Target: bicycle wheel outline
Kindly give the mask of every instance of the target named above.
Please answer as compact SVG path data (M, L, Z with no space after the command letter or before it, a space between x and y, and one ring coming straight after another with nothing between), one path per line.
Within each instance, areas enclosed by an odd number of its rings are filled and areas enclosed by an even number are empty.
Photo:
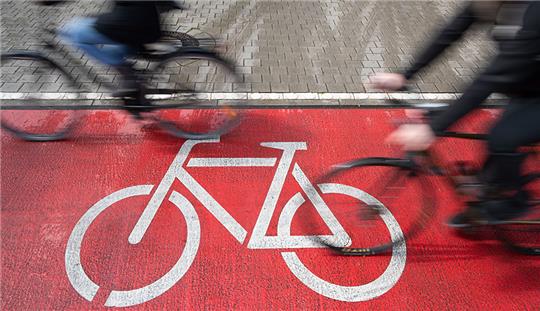
M370 300L379 297L387 292L396 285L404 271L406 263L406 244L403 240L402 243L396 243L393 248L391 258L387 268L378 278L366 284L355 286L346 286L334 284L324 280L313 273L303 264L298 256L295 252L282 252L282 257L290 270L302 283L315 292L325 297L341 301L350 302L358 302ZM378 200L369 194L357 188L346 185L334 183L322 183L317 185L323 194L342 194L347 195L362 201L368 204L375 204L380 205L384 212L380 215L389 230L392 242L398 241L403 239L403 233L397 221L390 211ZM290 236L290 231L293 217L298 209L305 201L305 200L299 191L287 202L280 216L278 227L278 236ZM369 202L364 201L365 198Z
M185 246L178 260L168 272L152 283L143 287L131 290L118 291L112 290L104 304L108 307L123 307L132 306L146 302L162 295L178 282L190 268L196 256L200 242L200 236L201 232L199 218L192 204L182 195L174 190L168 199L176 206L185 218L187 229ZM87 230L97 217L105 210L121 200L135 196L149 195L155 185L138 185L121 189L103 198L86 211L75 226L68 240L65 257L65 266L68 279L75 290L88 301L92 301L100 286L92 281L85 272L81 263L80 249Z
M80 86L76 81L73 75L55 61L47 57L40 52L31 50L21 50L19 51L12 51L0 54L0 64L2 68L7 61L27 60L33 62L32 68L36 70L42 66L46 66L46 68L59 71L61 77L66 80L67 84L75 89L75 92L70 93L70 100L78 101L83 99L77 91L80 90ZM67 124L61 129L50 134L33 133L20 129L18 125L14 125L0 117L0 127L20 139L28 141L43 142L61 140L66 139L74 130L78 125L79 112L72 110ZM22 101L29 103L33 100L39 100L39 98L16 98ZM26 108L35 107L35 105L26 105L19 105ZM0 113L6 110L4 106L0 105ZM42 106L48 109L52 107ZM63 110L71 110L69 107ZM28 94L35 94L32 92L28 92ZM47 99L45 97L41 99ZM21 109L23 112L25 109Z
M181 94L183 90L175 88L171 89L150 89L146 95L153 96L152 102L154 110L154 119L157 123L159 127L173 136L180 138L197 140L210 139L226 135L240 125L244 117L244 113L233 104L221 103L213 103L214 99L207 97L209 93L216 92L216 90L207 91L193 90L197 95L192 99L193 103L184 106L187 108L193 108L201 111L205 109L226 110L230 118L221 126L215 129L200 132L177 127L174 123L160 117L159 111L169 108L181 108L182 105L174 104L160 103L160 97L164 95ZM186 47L176 52L168 54L155 67L152 74L159 74L159 70L166 70L171 68L170 65L175 63L180 66L188 66L200 61L211 63L225 73L229 79L233 79L233 81L229 81L234 92L235 84L241 84L241 77L238 73L233 63L214 52L206 49L194 47ZM204 100L208 100L207 104L201 104L197 101ZM190 62L184 65L180 64L183 60ZM176 82L179 84L185 84L185 82ZM205 82L212 84L215 82L207 81ZM171 77L175 74L169 74ZM217 91L223 93L225 91Z

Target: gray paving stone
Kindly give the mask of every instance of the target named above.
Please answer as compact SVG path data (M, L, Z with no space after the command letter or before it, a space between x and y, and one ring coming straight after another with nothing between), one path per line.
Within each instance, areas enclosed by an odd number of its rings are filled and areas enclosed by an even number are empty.
M324 83L311 83L307 85L309 86L308 87L310 92L328 92L328 89L326 84Z
M37 82L40 77L41 76L30 74L23 74L18 80L18 82Z
M345 83L327 83L326 85L328 90L331 90L331 92L346 92L346 90Z
M270 88L271 92L290 92L289 85L288 83L270 83Z
M346 93L347 92L359 92L361 93L366 91L364 85L359 83L351 83L349 84L345 84Z
M252 84L248 83L234 83L233 86L233 91L236 92L252 92Z
M77 88L69 83L62 83L59 88L58 91L59 92L77 92L78 90ZM26 84L25 85L26 87Z
M285 83L291 84L292 83L297 83L299 82L299 78L298 75L292 74L281 74L279 75L280 79L280 82Z
M60 88L61 84L56 83L52 82L44 82L41 87L40 90L42 92L57 92Z
M295 93L304 93L309 91L309 89L308 84L304 82L299 82L301 83L289 83L289 91Z
M20 90L23 85L23 83L8 82L4 82L0 88L0 91L5 92L16 92Z
M433 92L437 92L440 90L436 87L438 86L434 83L416 83L416 87L422 92L426 92L430 93Z
M24 83L22 87L17 91L22 92L36 92L40 91L41 88L43 83Z
M225 55L240 65L239 70L247 86L241 89L256 92L269 92L275 90L322 92L359 92L366 88L366 77L376 72L397 70L411 64L412 56L440 24L442 19L450 17L460 5L460 1L447 0L433 1L395 1L373 0L358 1L330 0L291 1L281 0L198 0L189 2L190 10L167 14L164 20L167 30L186 31L192 28L197 28L222 39L227 46ZM75 16L96 14L107 10L106 0L92 0L72 2L61 9L38 7L30 0L4 0L0 2L2 51L13 49L39 49L40 30L44 25L63 24ZM443 54L441 58L443 64L435 64L424 72L414 81L422 92L449 92L454 91L468 81L484 67L488 57L494 53L495 47L489 41L486 29L478 29L465 36L461 45ZM101 87L91 79L77 73L79 64L63 55L56 55L55 59L69 69L84 86L93 91ZM81 63L92 67L94 71L107 75L103 78L109 82L118 80L116 71L106 66L100 66L77 51L72 51L74 56ZM21 82L30 80L33 68L29 61L20 61L2 68L4 74L20 73ZM184 79L200 81L204 75L183 75ZM224 83L214 89L235 89L229 84ZM31 89L25 82L21 87ZM63 88L61 83L57 81L59 90ZM152 83L164 82L168 79L163 79Z
M39 76L38 82L49 83L53 84L59 80L60 80L60 74L51 74L53 75L47 74L43 74Z
M436 87L439 92L456 92L462 89L462 85L460 85L457 87L454 86L454 85L443 83L439 83L435 84Z
M270 83L268 82L264 82L260 83L252 83L252 92L271 92Z

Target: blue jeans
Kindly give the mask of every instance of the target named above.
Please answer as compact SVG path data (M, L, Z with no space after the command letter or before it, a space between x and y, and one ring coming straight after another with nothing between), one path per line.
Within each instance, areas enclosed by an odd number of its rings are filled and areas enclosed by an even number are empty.
M67 23L61 30L60 33L62 37L75 46L80 48L91 56L103 63L108 65L117 66L123 64L126 57L130 54L131 50L128 46L115 41L98 32L94 27L96 19L94 18L76 18Z

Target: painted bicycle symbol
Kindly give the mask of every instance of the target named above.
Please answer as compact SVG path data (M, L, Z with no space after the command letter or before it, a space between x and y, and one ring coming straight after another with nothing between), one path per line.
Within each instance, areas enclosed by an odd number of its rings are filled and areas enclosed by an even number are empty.
M192 203L183 195L174 191L166 198L175 180L179 180L227 230L238 242L243 243L247 236L247 232L212 196L188 171L189 167L277 167L252 233L247 245L249 249L287 249L280 252L284 261L293 274L310 289L324 296L337 300L353 302L370 300L383 294L396 284L405 267L405 243L395 248L385 271L376 279L368 283L355 286L343 286L326 281L313 274L302 262L293 250L301 248L316 248L321 247L313 237L328 239L336 245L347 246L350 242L350 237L323 200L324 194L342 194L367 203L379 201L367 193L359 189L347 185L331 183L317 184L320 194L297 163L293 161L295 153L300 150L307 150L307 144L303 142L262 142L261 147L283 150L280 158L225 158L221 157L203 158L188 157L193 148L198 144L207 143L219 143L219 138L210 140L188 140L182 146L152 196L129 236L129 243L136 244L142 240L160 205L167 199L182 213L187 225L185 246L181 254L171 269L154 282L143 287L129 290L111 290L104 306L126 307L144 303L161 295L177 283L189 269L195 259L201 239L201 228L199 218ZM101 213L118 202L131 197L150 195L155 185L136 185L119 190L105 197L92 206L81 218L75 226L68 240L65 257L66 270L69 280L76 291L88 301L92 301L100 287L86 273L81 262L81 246L88 229ZM306 197L313 205L332 234L315 236L311 235L290 235L292 220L299 207L306 201ZM278 220L277 235L269 236L267 232L286 178L291 166L294 179L300 186L303 192L298 192L289 199L282 210ZM399 240L403 233L394 217L388 211L382 219L389 230L392 240Z

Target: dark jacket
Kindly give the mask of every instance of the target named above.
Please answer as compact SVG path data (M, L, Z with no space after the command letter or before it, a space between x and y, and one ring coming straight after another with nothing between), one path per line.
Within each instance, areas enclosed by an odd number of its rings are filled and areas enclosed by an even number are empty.
M154 42L158 40L161 36L160 17L159 13L177 9L186 9L174 0L155 0L151 1L139 0L112 0L113 5L112 9L108 12L97 16L96 30L113 40L125 44L138 48L143 44ZM69 2L66 0L39 0L37 2L43 5L55 5Z
M502 93L511 96L540 96L540 2L532 1L521 1L503 4L499 12L499 16L505 16L505 9L514 12L521 12L518 18L519 25L495 24L493 30L493 36L498 45L498 53L491 61L487 67L466 89L461 97L445 111L431 121L431 127L437 133L445 130L456 121L478 106L492 93ZM473 5L469 4L435 37L433 41L418 57L404 74L408 79L442 53L446 48L459 39L470 26L482 19L475 11Z
M143 44L154 42L158 40L161 36L160 17L160 13L177 9L181 10L186 9L174 0L155 0L151 1L139 0L112 0L113 4L112 9L108 12L97 16L96 30L115 41L138 48ZM37 2L43 5L55 5L67 2L67 0L39 0Z
M127 1L115 0L113 4L112 10L107 13L102 14L97 17L96 26L96 30L114 40L132 46L137 47L143 44L157 41L161 35L160 18L157 6L157 1Z

